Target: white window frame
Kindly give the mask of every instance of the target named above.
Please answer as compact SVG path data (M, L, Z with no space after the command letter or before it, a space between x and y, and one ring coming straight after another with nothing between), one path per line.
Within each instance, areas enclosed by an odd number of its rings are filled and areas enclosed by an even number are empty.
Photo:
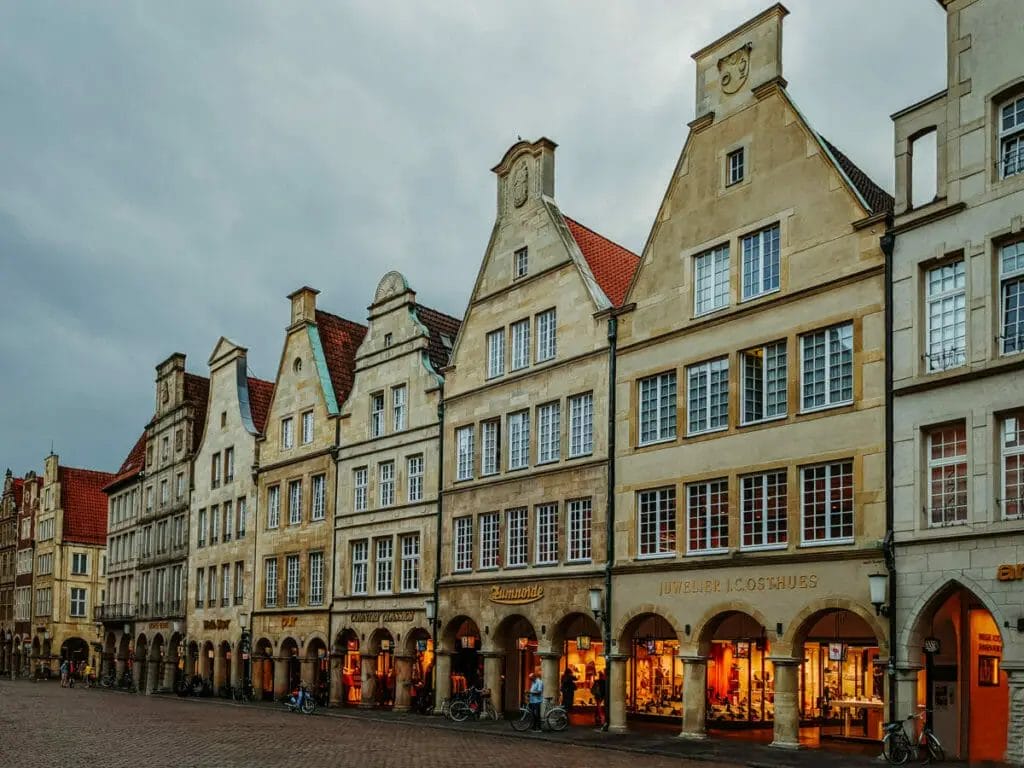
M481 476L494 475L500 473L501 447L501 434L500 419L492 419L481 423L482 456L481 461Z
M557 315L555 307L536 314L536 355L535 362L539 363L553 360L557 354Z
M786 417L788 413L788 356L787 341L781 340L745 350L740 355L741 398L740 409L741 424L748 425Z
M236 514L237 518L236 533L236 539L241 539L245 537L247 525L247 500L244 496L238 498L236 502Z
M1017 354L1024 351L1024 240L1005 245L1000 248L1000 269L999 318L1000 348L1003 355ZM1012 284L1016 289L1015 297L1016 304L1012 311L1016 316L1012 326L1009 320L1009 289Z
M960 259L929 269L925 274L925 330L926 364L928 372L938 372L965 365L967 340L966 325L966 268L965 259Z
M281 448L285 450L290 449L294 447L294 418L290 416L281 419Z
M848 459L838 461L801 467L800 472L800 504L801 510L800 525L801 547L839 545L853 543L856 520L855 486L853 482L853 461ZM807 492L808 474L824 472L826 498L822 515L825 522L826 535L822 538L808 538L806 522L808 513ZM841 498L837 500L831 481L836 477L848 476L850 479L850 499L849 520L850 536L837 536L832 533L832 513L831 508L840 502Z
M785 468L756 474L742 476L740 483L740 520L739 545L741 550L752 551L782 549L788 547L788 476ZM747 527L751 528L752 536L749 544L746 539Z
M487 376L488 379L496 378L504 375L505 371L505 329L503 328L488 333L486 338L487 348L488 371Z
M726 154L726 185L731 186L743 181L745 174L745 148L741 147L731 151Z
M223 541L228 543L233 537L233 524L234 518L233 501L227 500L222 504L223 526L222 524L223 536ZM176 537L175 544L178 545L179 543ZM177 536L177 525L175 532Z
M70 587L70 603L69 603L70 617L75 618L81 618L86 616L87 608L87 592L86 588L78 587Z
M510 568L517 568L529 566L529 509L525 507L511 509L506 511L506 548L505 567Z
M312 443L314 439L314 411L311 409L305 411L301 414L302 426L302 444L306 445Z
M424 459L423 453L407 457L407 502L412 503L423 501Z
M800 411L804 413L849 405L854 402L855 377L854 362L855 357L853 323L849 321L813 331L800 336ZM823 402L807 405L808 393L808 367L807 350L808 344L817 344L819 337L824 341L822 394ZM837 346L842 353L842 343L849 339L848 363L841 361L838 366L831 364L831 359L835 353L832 349ZM847 376L843 369L848 365L850 397L842 397L841 381ZM840 383L839 396L834 396L833 389L837 379ZM813 359L817 361L819 356L815 355Z
M488 512L479 514L479 558L478 569L483 570L492 570L498 568L500 563L500 512Z
M694 257L693 271L694 287L694 316L701 316L727 308L730 304L730 259L729 246L727 243L708 250Z
M394 461L387 461L378 463L378 488L379 506L383 508L393 506L395 502L395 465Z
M352 543L351 558L352 556L352 581L351 588L352 594L367 594L368 560L368 541L364 539Z
M324 601L324 551L309 552L309 588L308 605L322 605Z
M592 502L591 498L571 500L567 502L567 562L573 563L592 562L592 528L593 524L592 513Z
M391 594L394 590L394 541L392 536L374 539L375 561L375 594Z
M326 474L319 474L312 477L311 482L311 497L312 503L311 520L323 520L326 516Z
M530 364L530 319L526 318L510 324L511 344L511 371L526 369Z
M965 420L929 429L926 440L927 486L927 523L929 528L937 528L967 524L969 507L969 472L968 463L969 455L968 432ZM962 445L963 452L948 453L947 447L955 451ZM962 498L963 504L957 504L958 498ZM937 449L941 455L934 455ZM935 519L938 511L940 519ZM950 481L954 485L950 490ZM952 508L952 515L947 513Z
M546 503L535 506L535 544L534 561L535 565L548 565L557 564L559 560L559 503Z
M302 521L302 480L293 480L288 482L289 525L299 525Z
M468 572L472 570L473 538L473 516L454 518L453 555L454 572Z
M474 476L474 451L475 425L467 425L457 429L455 435L457 457L456 466L456 481L472 480Z
M569 459L593 454L593 412L594 408L593 391L568 398L569 418Z
M537 407L538 438L537 443L537 465L560 461L561 433L560 402L554 401Z
M740 238L740 249L742 265L741 286L741 294L744 301L760 297L780 291L780 265L781 261L780 228L779 223L770 226Z
M72 575L88 575L89 570L88 565L88 553L72 553L72 567L71 571Z
M675 440L677 431L677 376L675 371L669 371L640 379L637 385L637 394L639 446Z
M368 467L360 467L353 470L354 496L354 511L364 511L367 509L368 495Z
M687 424L689 436L725 430L729 428L729 357L721 357L687 367Z
M377 392L370 395L371 402L370 407L370 437L375 438L383 436L384 432L385 422L384 412L385 408L385 396L383 392Z
M727 478L719 478L711 480L688 484L686 488L686 555L702 555L727 553L729 549L729 491ZM711 543L717 536L718 542L717 547ZM696 545L692 545L695 536L697 540Z
M207 527L208 523L207 510L205 508L198 510L197 521L197 549L206 546L207 536ZM142 555L148 555L150 539L148 527L143 530L142 543ZM277 527L275 526L270 526L268 517L268 527Z
M231 568L230 564L222 564L221 569L221 606L229 606L231 597ZM174 582L172 574L172 584Z
M1002 438L1000 449L1000 479L1002 520L1014 520L1024 518L1024 411L1004 416L1000 422L1000 431ZM1011 465L1014 482L1010 483Z
M678 549L678 530L676 488L672 486L645 490L637 493L636 499L637 519L637 559L652 559L676 556ZM667 542L662 534L663 530L668 534L671 540ZM654 543L653 548L647 543Z
M514 279L520 279L527 276L528 272L528 247L523 247L515 250L513 259Z
M280 522L280 484L268 487L267 510L267 529L278 529Z
M391 393L392 397L393 425L393 431L396 432L404 431L407 427L408 401L408 388L404 383L396 386L392 387Z
M420 537L418 533L404 535L400 537L401 553L400 593L418 592L420 587L419 577L420 555Z
M529 467L530 441L530 415L528 409L507 415L507 428L509 445L508 454L508 470L516 470Z
M276 557L266 558L264 562L264 571L265 585L264 604L265 607L277 607L278 587L278 562Z
M1000 178L1005 178L1024 173L1024 94L1003 102L999 107L997 116L999 132L998 138L999 150L998 162L1000 171ZM1011 114L1009 124L1005 114L1008 110ZM1016 157L1011 167L1011 155Z
M301 570L300 565L300 556L297 554L290 554L286 556L286 606L291 607L299 605L300 599Z

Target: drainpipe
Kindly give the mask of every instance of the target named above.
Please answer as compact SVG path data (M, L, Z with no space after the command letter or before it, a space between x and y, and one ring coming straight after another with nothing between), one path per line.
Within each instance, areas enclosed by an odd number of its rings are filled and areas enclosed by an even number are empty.
M605 581L604 644L606 668L604 730L608 730L610 724L612 667L611 663L612 623L612 570L615 553L614 537L615 511L615 489L616 443L615 438L616 416L616 384L617 318L613 315L608 318L608 337L609 353L608 375L607 474Z
M439 433L438 442L437 477L437 509L435 535L435 567L433 585L434 615L431 628L434 645L434 661L431 672L431 687L436 712L439 704L436 699L437 693L437 673L439 646L438 628L440 621L439 579L441 575L442 559L443 508L442 497L445 448L444 416L445 412L444 395L444 384L442 380L439 386L439 395L437 412Z
M886 533L882 549L889 580L887 612L888 616L890 693L889 698L889 721L897 720L897 706L895 684L895 660L897 636L896 595L897 591L894 528L894 466L893 443L894 438L893 391L893 258L895 235L889 230L879 240L885 259L885 310L884 314L885 336L885 446Z

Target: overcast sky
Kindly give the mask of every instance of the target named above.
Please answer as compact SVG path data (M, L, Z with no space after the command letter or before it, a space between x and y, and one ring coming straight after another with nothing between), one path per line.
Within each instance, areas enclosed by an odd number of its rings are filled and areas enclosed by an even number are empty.
M392 268L402 270L424 303L461 316L493 222L496 190L490 169L517 138L547 136L558 143L556 197L563 211L636 251L641 248L694 114L694 66L690 54L769 5L765 0L438 2L215 2L211 0L77 3L19 0L0 4L0 467L39 470L52 442L65 464L115 470L154 410L154 365L176 350L187 353L189 370L207 374L206 360L221 334L249 348L252 373L273 379L289 314L286 294L305 283L320 288L320 307L362 321L380 275ZM944 14L933 0L787 0L784 66L790 92L811 123L892 191L891 113L945 87Z

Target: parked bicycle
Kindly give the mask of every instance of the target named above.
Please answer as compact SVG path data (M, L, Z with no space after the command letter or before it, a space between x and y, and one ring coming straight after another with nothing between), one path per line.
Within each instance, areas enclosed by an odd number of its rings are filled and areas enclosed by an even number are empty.
M542 730L545 726L552 731L562 731L566 729L569 723L568 711L563 706L552 704L553 697L546 697L542 706L539 726ZM511 721L512 728L517 731L523 732L534 726L534 715L528 704L523 704L520 711L519 717Z
M292 712L300 712L304 714L313 714L316 709L316 703L308 688L304 683L300 683L297 689L286 699L285 704L287 709Z
M498 715L491 700L491 693L490 689L471 687L466 692L464 698L460 698L452 702L450 708L450 719L456 722L463 722L471 718L478 720L498 720Z
M944 761L944 751L938 739L926 723L915 741L911 739L906 730L906 724L919 719L925 719L931 709L917 714L913 714L902 720L885 723L883 727L884 734L882 749L883 756L890 765L902 765L907 763L911 756L921 757L923 752L923 764L930 764Z
M100 686L107 689L115 687L117 680L116 673L111 670L102 675L99 679Z
M251 703L255 701L255 693L252 685L233 686L231 690L233 700L238 703Z

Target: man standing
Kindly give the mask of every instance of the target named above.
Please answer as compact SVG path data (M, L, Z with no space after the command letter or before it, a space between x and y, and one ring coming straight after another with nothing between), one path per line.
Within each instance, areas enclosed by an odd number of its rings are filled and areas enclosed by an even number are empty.
M544 687L542 678L539 673L535 672L531 674L531 684L528 693L528 704L533 717L533 722L532 729L536 731L541 731L541 707L543 700Z

